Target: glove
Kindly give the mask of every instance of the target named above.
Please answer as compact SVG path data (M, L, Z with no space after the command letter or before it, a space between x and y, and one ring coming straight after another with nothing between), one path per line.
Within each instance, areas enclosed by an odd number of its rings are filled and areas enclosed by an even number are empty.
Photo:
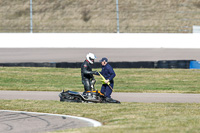
M98 72L96 71L92 71L92 74L97 75L98 75Z
M99 75L100 74L96 71L95 70L95 75Z
M110 85L110 84L109 80L106 84L105 81L107 80L101 80L102 84L105 84Z

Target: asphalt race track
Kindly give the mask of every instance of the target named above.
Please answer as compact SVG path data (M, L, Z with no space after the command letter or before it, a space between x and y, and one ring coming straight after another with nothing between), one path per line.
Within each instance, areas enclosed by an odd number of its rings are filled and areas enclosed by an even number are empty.
M129 62L140 61L148 61L169 60L200 60L200 55L199 57L200 49L177 49L155 48L120 48L122 49L116 48L63 48L0 48L0 63L15 63L32 62L36 62L40 63L43 62L81 62L85 60L85 58L86 54L90 52L94 53L97 57L97 61L101 59L102 57L106 57L112 62L120 62L125 61Z
M102 125L98 122L90 119L78 117L69 116L65 115L61 115L42 113L28 112L18 111L0 110L0 132L3 133L30 133L47 132L72 128L90 127L95 126L100 126Z

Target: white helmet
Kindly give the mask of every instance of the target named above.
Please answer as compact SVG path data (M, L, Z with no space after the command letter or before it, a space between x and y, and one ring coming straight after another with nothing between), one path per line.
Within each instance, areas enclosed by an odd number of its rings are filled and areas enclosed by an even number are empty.
M89 63L93 64L95 59L96 59L96 57L93 53L89 53L86 55L86 59L90 62Z

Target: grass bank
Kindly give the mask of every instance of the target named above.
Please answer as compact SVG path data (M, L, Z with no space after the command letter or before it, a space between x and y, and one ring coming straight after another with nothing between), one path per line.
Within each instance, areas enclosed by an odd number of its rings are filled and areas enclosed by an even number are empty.
M114 91L117 92L159 92L180 93L200 93L200 70L178 69L114 69L116 73ZM62 89L67 90L79 91L83 91L83 86L81 82L81 78L80 69L58 68L34 68L12 67L0 67L0 90L8 90L31 91L61 91ZM95 76L97 81L96 85L96 89L100 90L101 84L101 80L99 76ZM95 70L100 70L99 68Z
M187 132L198 133L200 129L199 125L200 121L200 104L191 104L187 103L183 104L173 103L133 103L111 104L91 104L71 103L55 101L41 101L19 100L0 100L0 109L9 110L31 111L34 112L42 112L60 114L71 115L83 117L86 117L97 120L103 123L103 127L91 128L74 129L62 131L59 132L81 133L103 133L107 132L114 133L134 132L142 133L149 132L147 133L174 132L178 132L185 133Z
M114 0L98 1L100 0L62 0L58 1L52 0L32 0L33 18L33 32L54 33L117 33L117 24L116 1ZM165 1L159 0L121 0L118 5L119 9L119 26L121 33L192 33L192 29L193 25L199 25L199 20L200 4L199 0L169 0ZM30 32L30 2L27 0L0 0L0 32Z

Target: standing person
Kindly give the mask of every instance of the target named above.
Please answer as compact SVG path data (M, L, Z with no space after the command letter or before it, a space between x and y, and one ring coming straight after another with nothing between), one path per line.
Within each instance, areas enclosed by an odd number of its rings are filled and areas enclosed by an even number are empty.
M97 74L97 72L96 71L92 71L92 66L94 63L95 58L96 60L96 56L92 53L88 53L86 56L86 60L82 63L81 67L81 71L82 83L84 86L84 94L89 98L87 99L92 99L91 90L92 92L92 86L94 86L95 82L95 80L93 74Z
M100 61L102 66L102 71L100 72L105 78L106 80L104 85L103 83L101 89L101 93L102 93L106 96L106 100L111 100L111 94L113 90L114 85L114 81L113 79L116 75L113 69L108 63L108 59L104 57L104 59L103 57ZM110 82L110 86L106 83Z

